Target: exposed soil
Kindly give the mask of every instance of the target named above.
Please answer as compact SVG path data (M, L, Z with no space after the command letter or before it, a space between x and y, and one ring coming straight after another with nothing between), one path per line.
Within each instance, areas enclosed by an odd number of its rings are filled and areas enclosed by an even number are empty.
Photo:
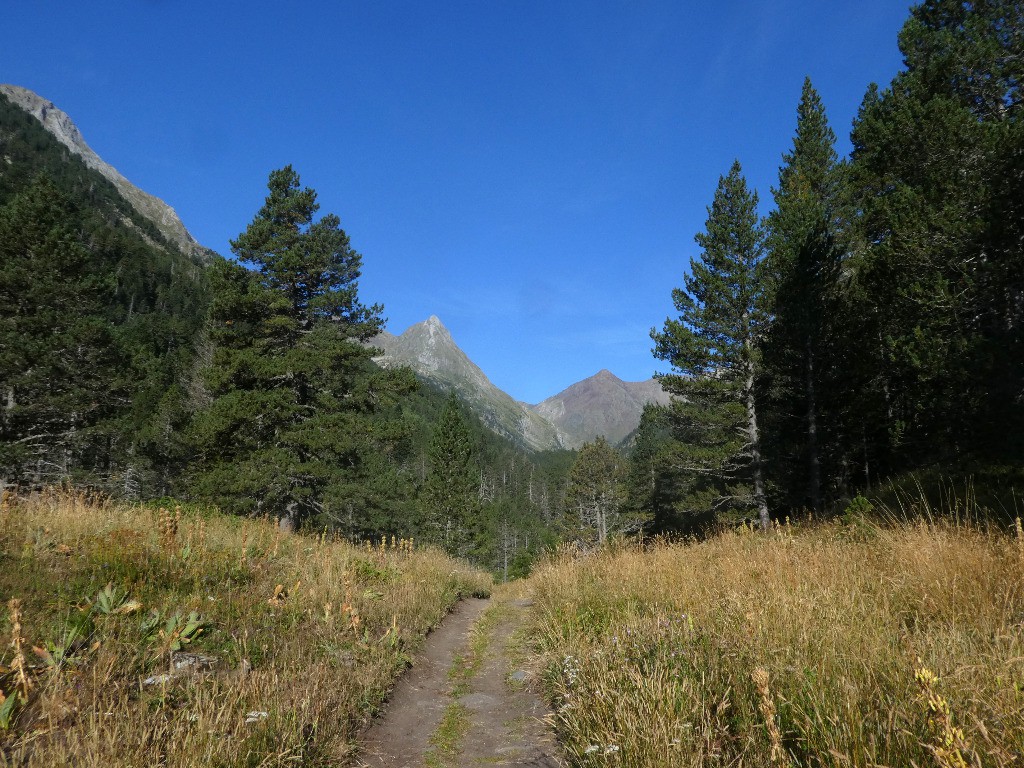
M360 765L369 768L475 768L485 766L518 766L524 768L554 768L562 766L551 731L543 719L548 711L532 689L526 673L511 666L510 647L515 630L522 625L531 601L496 598L492 600L466 600L428 638L412 669L399 681L383 714L368 730L361 741ZM486 648L469 674L455 683L451 674L454 661L471 655L471 629L479 621L478 644ZM447 751L439 751L437 743L445 712L455 708L462 712L463 722ZM485 611L492 612L490 621L480 621ZM481 631L489 636L480 643Z

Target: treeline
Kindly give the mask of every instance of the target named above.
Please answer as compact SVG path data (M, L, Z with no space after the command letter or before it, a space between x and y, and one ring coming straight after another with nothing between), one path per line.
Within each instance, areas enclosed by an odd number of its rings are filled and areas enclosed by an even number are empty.
M839 159L822 102L809 80L803 86L792 149L784 155L770 215L759 218L757 193L747 187L738 161L720 180L684 284L672 292L678 314L652 333L657 357L673 365L663 384L675 396L670 408L647 410L637 437L629 485L630 503L646 512L660 529L691 530L715 521L833 509L841 499L874 486L883 478L929 465L958 470L986 464L1020 464L1024 421L1024 210L1024 128L1021 121L1021 84L1024 73L1024 11L1019 3L930 0L914 7L898 39L906 65L885 90L870 86L853 127L851 158Z

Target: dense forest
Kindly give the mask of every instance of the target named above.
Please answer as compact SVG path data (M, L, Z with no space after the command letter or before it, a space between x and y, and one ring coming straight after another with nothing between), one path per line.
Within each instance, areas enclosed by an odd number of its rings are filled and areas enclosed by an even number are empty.
M596 440L575 453L532 454L488 431L457 399L416 380L411 371L378 368L370 341L383 327L383 306L364 304L358 289L362 262L335 214L320 215L317 196L290 166L270 173L265 204L231 244L233 258L200 262L178 252L101 177L57 142L37 121L0 96L0 486L72 483L134 500L170 496L364 539L395 535L433 542L508 576L524 573L535 556L563 538L586 545L641 532L691 532L744 519L840 511L847 500L891 477L930 467L961 474L1020 464L1024 399L1024 130L1021 126L1022 10L1018 3L931 0L914 7L898 41L906 65L887 88L869 86L853 128L851 157L841 158L821 99L808 79L796 110L795 131L765 218L738 161L720 178L692 260L672 294L678 315L651 332L656 357L672 365L662 384L674 396L671 406L648 407L636 432L623 447Z
M759 218L757 193L747 187L738 161L720 180L683 287L672 292L679 315L652 332L656 356L673 364L663 383L676 397L667 412L648 411L637 440L649 481L642 489L660 529L691 529L712 521L827 510L889 477L934 466L952 475L1020 464L1024 410L1024 230L1024 129L1021 122L1024 10L1015 2L968 3L933 0L914 7L898 39L906 66L885 90L870 85L852 130L853 155L840 160L822 102L809 80L799 101L793 146L784 156L768 217Z

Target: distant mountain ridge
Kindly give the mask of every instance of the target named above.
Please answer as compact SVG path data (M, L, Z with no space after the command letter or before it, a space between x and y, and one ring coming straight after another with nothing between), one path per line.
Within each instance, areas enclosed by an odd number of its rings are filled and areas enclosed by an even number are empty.
M0 93L17 106L37 119L49 133L72 152L80 157L88 167L94 169L111 182L125 199L143 216L153 222L161 234L184 253L200 262L208 262L212 251L200 245L188 231L174 210L162 200L136 187L112 166L97 155L88 145L77 127L68 115L48 100L28 89L10 84L0 84Z
M384 351L376 362L386 366L407 365L423 378L455 393L479 414L483 423L497 433L533 450L547 450L579 447L601 435L613 444L621 443L638 425L644 405L650 402L667 403L669 398L657 381L624 382L605 369L536 405L529 405L516 400L493 384L479 367L457 345L438 317L432 316L425 321L415 324L398 336L386 332L374 338L370 343Z

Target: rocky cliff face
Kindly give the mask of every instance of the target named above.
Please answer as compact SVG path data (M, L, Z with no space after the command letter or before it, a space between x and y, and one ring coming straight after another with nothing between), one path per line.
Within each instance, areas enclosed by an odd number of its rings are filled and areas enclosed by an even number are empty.
M643 408L648 403L668 404L669 396L655 379L637 382L624 382L606 369L593 376L570 386L565 390L533 407L534 412L542 416L558 429L561 442L568 448L577 448L599 436L603 436L613 445L620 443L638 426Z
M184 253L201 262L209 261L210 252L196 242L172 208L156 197L136 187L114 168L103 160L90 148L69 116L49 101L29 90L15 85L0 84L0 91L13 103L36 118L52 135L72 152L81 157L87 166L97 171L113 183L120 193L137 211L155 224L161 233Z
M407 365L422 377L435 383L448 390L452 390L478 414L485 425L495 432L534 450L550 450L562 447L556 429L543 418L492 384L483 372L456 344L448 331L435 315L427 320L412 326L399 336L383 333L371 341L372 345L381 348L385 353L376 361L384 366Z

